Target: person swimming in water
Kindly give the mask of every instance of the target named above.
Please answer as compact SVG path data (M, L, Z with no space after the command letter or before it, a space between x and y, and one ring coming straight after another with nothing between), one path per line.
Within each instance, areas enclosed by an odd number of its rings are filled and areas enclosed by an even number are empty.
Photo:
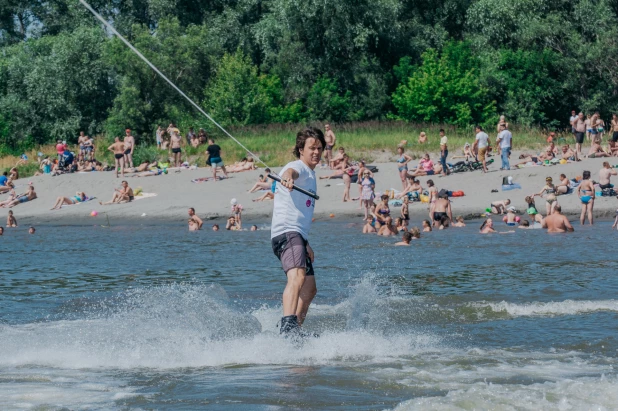
M398 242L393 245L397 246L410 246L410 243L412 239L412 233L405 231L407 232L404 232L402 237L402 241Z
M491 218L487 218L483 223L480 228L480 233L483 234L492 233L496 233L496 231L493 227L493 221Z
M573 232L574 230L567 217L562 214L561 211L562 210L560 205L555 207L555 212L551 215L547 216L543 221L542 228L547 228L549 233L556 233Z
M593 223L593 210L595 198L595 191L593 183L590 180L590 171L584 171L582 176L583 180L578 187L578 195L582 205L582 209L580 217L580 224L584 226L586 215L588 218L589 224L592 225Z
M377 231L374 225L373 217L372 216L368 216L365 220L366 222L364 226L363 225L363 229L362 234L376 233Z
M397 229L393 224L392 218L388 215L385 219L385 223L381 227L379 231L378 232L378 236L388 236L395 235L399 234Z
M453 224L453 227L466 227L463 216L457 216L456 219L456 223Z
M189 217L188 221L188 225L189 231L196 231L201 229L203 224L203 222L195 213L195 209L193 208L189 208L188 213Z
M423 232L431 232L432 230L432 226L430 221L428 220L423 220L422 224L423 230Z

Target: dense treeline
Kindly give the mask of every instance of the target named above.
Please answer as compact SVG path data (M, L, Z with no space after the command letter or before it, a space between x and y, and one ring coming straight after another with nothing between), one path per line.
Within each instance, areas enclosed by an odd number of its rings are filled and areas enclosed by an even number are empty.
M301 122L315 120L347 121L394 118L408 121L441 122L459 125L492 122L502 113L515 123L553 128L565 127L571 109L598 110L605 116L618 108L618 2L607 0L302 0L92 0L92 5L168 76L225 125ZM0 142L5 150L63 138L74 139L80 129L93 133L119 134L125 127L132 127L139 135L151 138L154 124L207 125L186 102L117 39L109 35L76 0L11 0L0 3Z

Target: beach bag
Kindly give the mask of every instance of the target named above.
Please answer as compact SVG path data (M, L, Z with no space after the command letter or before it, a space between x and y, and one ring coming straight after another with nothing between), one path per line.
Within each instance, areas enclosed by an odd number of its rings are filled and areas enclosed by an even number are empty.
M451 196L454 197L463 197L465 195L463 191L454 191Z

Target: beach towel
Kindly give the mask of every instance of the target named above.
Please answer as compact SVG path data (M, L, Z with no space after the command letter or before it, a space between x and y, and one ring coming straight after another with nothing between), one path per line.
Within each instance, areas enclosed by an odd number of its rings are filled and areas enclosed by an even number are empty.
M201 183L211 181L215 180L214 179L213 177L202 177L204 178L200 178L192 179L191 182L194 183ZM226 179L226 177L222 176L218 176L217 179L219 181Z
M155 197L159 194L153 193L147 193L143 192L135 196L133 201L141 200L142 199Z

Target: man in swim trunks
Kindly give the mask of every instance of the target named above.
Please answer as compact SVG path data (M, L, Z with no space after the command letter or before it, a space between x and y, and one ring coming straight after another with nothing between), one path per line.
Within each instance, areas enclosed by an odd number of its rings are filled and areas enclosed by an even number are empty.
M548 229L547 233L556 233L573 232L574 230L567 217L561 213L561 206L557 205L553 213L545 218L542 223L542 227Z
M133 152L135 144L135 140L131 133L131 129L126 129L125 132L124 143L125 149L124 153L125 157L125 163L128 167L132 168L134 167L133 162Z
M100 205L118 204L123 203L130 202L134 200L134 194L132 188L131 189L126 181L121 181L122 189L113 189L115 191L111 200L105 203L99 202Z
M314 253L307 240L314 212L315 199L292 189L294 184L312 193L317 192L317 181L314 169L320 162L326 143L323 133L318 128L309 127L297 133L294 153L298 160L289 163L281 170L281 182L277 184L271 229L271 238L273 251L280 261L287 278L287 284L283 294L283 314L280 331L281 334L303 336L307 335L300 329L309 307L317 292L313 266Z
M226 169L223 161L221 155L222 150L220 146L215 143L213 138L209 138L207 152L209 156L208 161L212 168L213 176L213 181L217 183L217 175L216 177L217 168L221 168L226 179L228 177Z
M189 231L196 231L201 229L203 224L203 220L198 217L195 213L195 209L193 208L189 208L188 212L189 218L188 223Z
M581 155L582 152L581 147L584 141L586 130L586 121L582 112L581 111L578 115L577 119L573 121L572 126L575 130L576 149L577 155Z
M37 198L37 194L34 190L34 186L30 185L28 189L28 192L17 197L9 203L8 202L7 208L11 208L19 204L31 201Z
M85 133L82 131L80 131L80 134L78 138L79 152L79 159L83 161L85 159L86 153L86 145L89 140L88 136L85 136Z
M475 126L476 138L473 147L473 151L476 152L478 151L478 159L482 162L483 168L483 172L487 174L488 170L486 164L486 157L489 144L489 136L485 133L480 125Z
M181 150L182 139L179 133L176 128L172 128L172 130L170 133L170 144L168 150L168 155L173 153L174 163L174 167L180 167L181 163L181 156L182 148Z
M433 206L433 213L432 217L433 221L433 226L438 227L442 225L442 221L443 217L447 217L450 223L452 223L452 213L451 204L446 193L444 192L439 195Z
M125 146L123 142L121 142L119 137L115 137L114 143L107 148L114 153L115 161L116 178L118 178L118 169L120 169L123 177L124 177L124 172L125 162L124 160Z
M329 124L325 124L325 131L324 136L326 144L324 155L325 160L330 167L330 162L333 158L332 150L336 143L336 137Z
M608 162L603 162L603 168L599 172L599 183L601 189L613 188L615 186L609 182L612 175L618 175L615 169L612 168Z

